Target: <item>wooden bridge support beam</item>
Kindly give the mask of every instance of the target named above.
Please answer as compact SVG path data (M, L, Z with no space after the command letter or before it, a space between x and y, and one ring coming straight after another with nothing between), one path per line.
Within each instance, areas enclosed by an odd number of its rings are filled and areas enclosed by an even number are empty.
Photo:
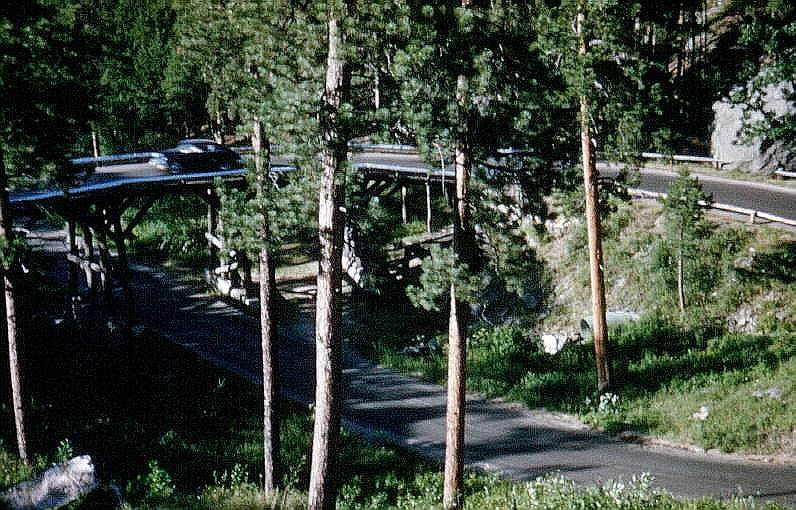
M93 235L92 231L88 224L85 221L80 224L83 235L83 256L90 264L96 262L95 257ZM97 282L95 278L92 269L88 265L83 267L86 279L86 284L92 297L96 296L98 288Z
M130 282L129 264L125 242L132 227L124 228L120 217L129 205L129 201L121 201L117 204L101 203L92 203L83 208L73 209L67 214L67 236L69 244L69 252L66 257L69 262L69 296L72 301L79 293L78 272L83 269L87 286L92 300L97 301L100 286L103 292L102 302L108 310L113 310L113 281L115 276L123 288L126 313L132 309L134 299ZM116 249L117 260L114 262L111 252L111 241ZM77 228L78 224L82 233L82 243L78 244ZM152 205L150 200L145 207ZM137 215L138 221L142 215Z
M135 302L131 285L130 279L129 262L126 249L125 241L126 237L121 222L121 215L120 213L115 216L113 224L113 239L116 246L118 263L117 270L123 290L126 305L125 310L128 313L132 313Z
M103 301L106 308L110 310L113 308L113 292L111 274L111 260L109 247L107 241L107 234L104 225L99 225L94 232L94 236L100 253L100 276L103 292Z
M70 311L73 315L75 311L73 306L74 300L78 294L78 269L77 265L70 263L68 266L69 277L67 298ZM79 257L79 252L77 242L76 221L72 218L67 219L67 240L69 248L69 254L74 257Z

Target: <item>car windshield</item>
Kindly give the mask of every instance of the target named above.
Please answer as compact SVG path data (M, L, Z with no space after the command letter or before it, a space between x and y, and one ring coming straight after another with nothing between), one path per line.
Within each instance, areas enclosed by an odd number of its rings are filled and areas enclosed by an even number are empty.
M198 143L196 144L202 151L207 152L215 152L222 151L223 149L221 145L214 143Z
M175 149L181 153L199 153L204 152L202 148L196 145L190 144L186 144L184 145L180 145Z

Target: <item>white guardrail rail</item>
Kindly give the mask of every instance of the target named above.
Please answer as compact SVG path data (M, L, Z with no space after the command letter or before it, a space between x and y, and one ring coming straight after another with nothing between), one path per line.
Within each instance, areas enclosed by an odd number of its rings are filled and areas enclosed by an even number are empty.
M796 227L796 220L781 217L752 209L744 208L731 205L713 202L699 201L700 206L748 216L750 223L754 224L758 218L760 219ZM628 193L635 197L645 198L664 199L668 196L666 193L647 191L635 188L628 188Z

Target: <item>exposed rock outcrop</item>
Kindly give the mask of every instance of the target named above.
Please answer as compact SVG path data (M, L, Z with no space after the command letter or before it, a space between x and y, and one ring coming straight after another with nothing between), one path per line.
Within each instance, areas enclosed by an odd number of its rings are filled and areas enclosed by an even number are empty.
M796 154L790 152L784 140L773 140L757 137L751 140L745 140L741 133L746 113L749 117L747 122L752 124L764 118L764 112L778 118L796 114L796 104L791 99L794 92L794 85L790 83L771 84L761 92L752 93L753 99L759 99L763 112L752 109L748 103L734 103L727 98L714 104L714 127L711 139L711 147L714 158L725 163L725 168L766 174L770 174L777 170L793 170L796 165Z

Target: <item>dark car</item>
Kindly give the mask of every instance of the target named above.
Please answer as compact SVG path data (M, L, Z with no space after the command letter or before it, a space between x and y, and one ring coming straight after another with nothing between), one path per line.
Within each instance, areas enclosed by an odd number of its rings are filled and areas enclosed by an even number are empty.
M172 173L187 172L208 172L243 168L243 164L239 155L227 147L212 140L206 139L188 139L178 142L176 147L162 151L159 156L150 159L149 164Z

